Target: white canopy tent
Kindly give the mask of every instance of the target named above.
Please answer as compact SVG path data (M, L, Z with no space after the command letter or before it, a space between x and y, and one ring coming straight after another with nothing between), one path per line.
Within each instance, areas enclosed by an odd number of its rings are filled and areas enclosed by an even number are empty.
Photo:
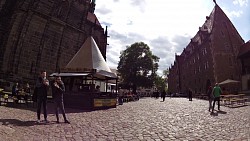
M226 80L225 80L219 83L220 85L234 83L239 83L240 81L233 80L229 79L228 79Z
M79 75L83 74L84 77L87 72L91 73L90 72L92 71L89 70L94 70L93 76L103 79L107 78L116 79L117 77L117 75L111 71L103 57L95 41L92 36L91 36L87 38L87 39L79 50L66 66L62 71L63 71L66 76L66 72L67 74L68 75ZM55 75L62 75L61 73L59 74L54 73L50 76Z

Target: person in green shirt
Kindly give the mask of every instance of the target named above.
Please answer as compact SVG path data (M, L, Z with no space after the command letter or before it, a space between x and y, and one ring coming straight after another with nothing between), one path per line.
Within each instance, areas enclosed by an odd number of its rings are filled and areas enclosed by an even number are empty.
M216 100L218 103L218 109L220 112L220 96L222 93L222 91L218 83L216 83L214 88L213 89L212 93L214 98L214 100L212 109L212 113L213 113L215 105Z

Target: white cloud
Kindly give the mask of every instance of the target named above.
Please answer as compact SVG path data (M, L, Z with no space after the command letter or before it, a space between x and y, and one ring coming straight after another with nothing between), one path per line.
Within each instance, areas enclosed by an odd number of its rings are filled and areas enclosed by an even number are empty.
M230 17L235 17L233 16L238 17L240 17L243 13L243 11L239 10L241 11L236 11L226 12L229 14L226 14Z
M103 26L108 26L108 32L110 37L108 40L109 45L107 48L107 62L112 68L116 68L119 60L120 52L135 42L143 42L149 45L153 53L160 58L159 67L159 73L160 73L174 63L175 53L180 54L190 41L190 40L197 32L200 26L204 23L206 18L211 12L214 6L213 1L201 0L129 0L101 0L96 2L96 9L95 13ZM230 3L222 0L217 0L218 5L222 7L223 11L228 15L230 19L235 17L238 20L243 17L248 10L245 10L239 6L245 6L248 4L248 0L235 0ZM249 32L245 34L250 38Z
M240 5L242 7L243 6L247 6L248 4L248 0L234 0L233 3L235 5Z

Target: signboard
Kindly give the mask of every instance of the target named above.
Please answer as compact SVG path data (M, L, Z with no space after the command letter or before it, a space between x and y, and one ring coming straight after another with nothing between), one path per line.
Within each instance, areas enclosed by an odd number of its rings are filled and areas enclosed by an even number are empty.
M117 99L94 99L94 107L107 107L116 106L117 102Z

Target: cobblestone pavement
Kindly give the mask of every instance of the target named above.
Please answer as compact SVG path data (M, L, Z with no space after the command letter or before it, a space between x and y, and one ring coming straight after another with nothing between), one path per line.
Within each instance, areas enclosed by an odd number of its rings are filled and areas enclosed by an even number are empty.
M149 141L172 140L231 140L242 141L240 140L250 141L250 106L241 107L235 108L221 107L222 112L215 111L215 114L211 115L208 109L208 102L203 100L194 99L193 101L189 101L185 98L166 98L166 102L161 102L161 99L145 98L135 102L124 103L124 104L111 109L88 112L70 109L66 109L67 115L71 123L72 124L67 124L63 123L57 124L55 116L51 110L48 117L49 123L45 124L38 124L35 122L36 118L36 114L34 109L27 109L24 104L19 108L0 106L0 141L17 140L36 140L34 141L47 140L52 141L71 140L79 141L81 140L88 141L125 140L134 141L145 140Z

